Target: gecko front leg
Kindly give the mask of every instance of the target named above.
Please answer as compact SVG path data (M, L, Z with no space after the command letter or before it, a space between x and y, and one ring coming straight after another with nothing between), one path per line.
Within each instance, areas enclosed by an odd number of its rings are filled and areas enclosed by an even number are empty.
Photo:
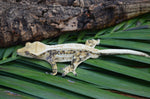
M46 61L50 63L52 68L52 72L51 75L56 75L57 73L57 65L54 59L54 56L48 56L46 59Z
M64 76L66 75L70 72L72 72L76 77L77 75L76 71L75 71L79 64L86 60L90 58L90 57L89 53L84 51L79 51L81 52L77 52L73 57L73 60L71 61L71 65L68 66L63 69L64 71L65 72L61 75Z
M52 71L51 75L56 75L57 73L57 68L56 61L55 63L54 61L50 63L52 67Z

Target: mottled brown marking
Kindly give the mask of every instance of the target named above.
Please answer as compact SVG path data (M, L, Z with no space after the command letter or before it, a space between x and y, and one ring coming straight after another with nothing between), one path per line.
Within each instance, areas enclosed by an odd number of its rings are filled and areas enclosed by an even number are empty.
M64 54L66 52L62 50L61 51L60 49L59 54Z
M82 51L81 50L80 57L82 57L86 56L86 52Z
M57 69L52 69L53 73L56 73L57 71Z
M84 59L83 58L79 58L77 62L79 63L80 62ZM84 56L84 58L85 58L85 57Z
M44 56L46 54L44 53L43 53L39 56ZM47 53L47 52L46 51L46 53Z
M37 56L33 54L32 55L29 51L25 51L25 54L28 56L30 56L34 58L37 58Z
M71 60L74 58L70 57L70 61Z
M55 58L55 60L57 63L60 59L61 58Z
M77 58L80 54L81 50L79 51L77 51L76 54Z
M71 53L67 50L66 49L65 54L69 54Z
M71 50L70 51L71 54L75 53L75 51Z
M72 64L77 60L73 58L73 61L72 59L71 64Z

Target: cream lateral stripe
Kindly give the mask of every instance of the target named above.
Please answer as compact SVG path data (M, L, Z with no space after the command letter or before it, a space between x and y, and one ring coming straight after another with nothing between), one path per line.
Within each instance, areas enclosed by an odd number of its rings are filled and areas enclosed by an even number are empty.
M94 53L94 52L98 52L99 50L92 47L87 46L83 44L69 43L67 44L63 44L55 45L51 45L48 47L47 48L47 49L52 50L67 50L65 51L70 50L85 50L90 51Z

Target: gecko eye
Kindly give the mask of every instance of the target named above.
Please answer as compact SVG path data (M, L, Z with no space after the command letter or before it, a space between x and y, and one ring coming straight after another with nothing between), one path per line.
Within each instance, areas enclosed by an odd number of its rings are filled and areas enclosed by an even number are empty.
M29 51L25 51L25 54L28 55L30 54Z
M27 42L25 46L30 46L32 44L29 42Z

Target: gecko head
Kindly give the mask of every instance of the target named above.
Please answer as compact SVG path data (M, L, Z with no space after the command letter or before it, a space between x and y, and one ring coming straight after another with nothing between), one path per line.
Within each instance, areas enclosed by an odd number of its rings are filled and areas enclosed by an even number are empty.
M25 47L21 48L17 50L17 54L21 56L32 58L38 56L43 53L44 53L45 49L46 49L46 45L40 42L37 41L32 43L28 42L26 43Z
M32 58L32 54L30 52L30 48L31 50L32 43L28 42L27 42L25 46L26 47L23 47L17 50L17 54L21 56Z

